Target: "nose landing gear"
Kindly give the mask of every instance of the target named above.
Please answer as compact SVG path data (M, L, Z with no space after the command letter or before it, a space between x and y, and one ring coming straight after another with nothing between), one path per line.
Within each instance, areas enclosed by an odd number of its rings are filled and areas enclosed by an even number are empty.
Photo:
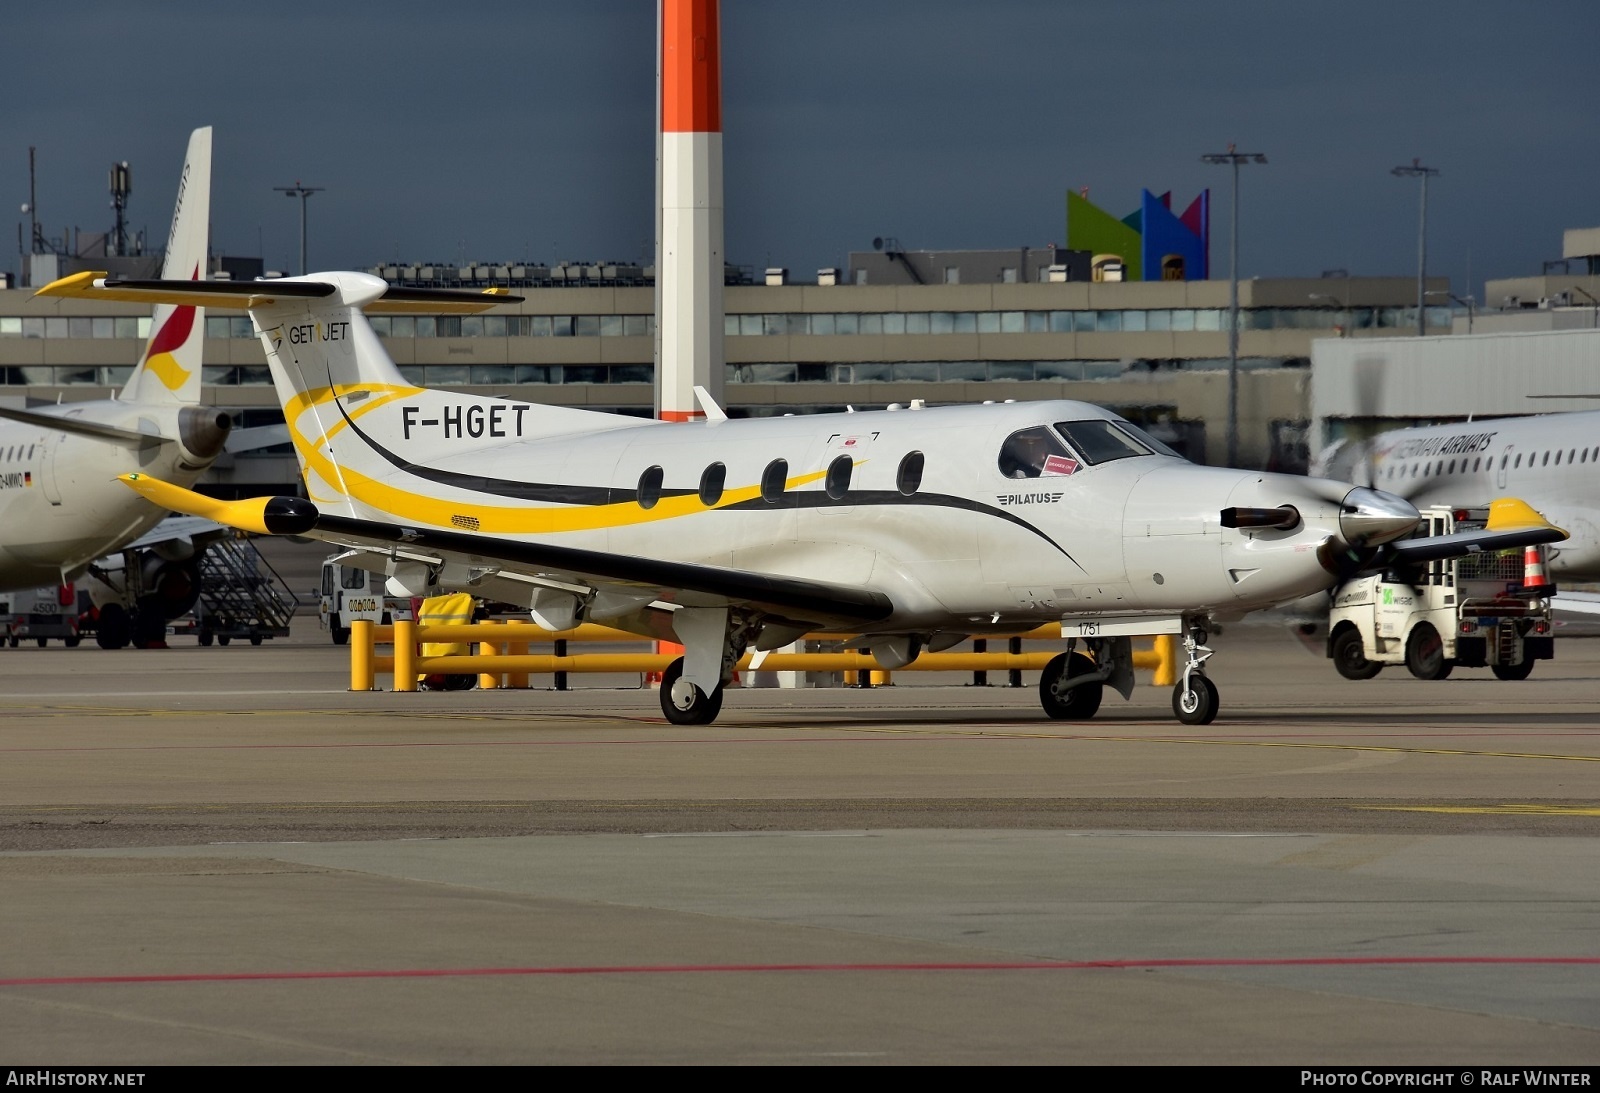
M1204 673L1203 665L1215 652L1204 644L1209 637L1200 625L1190 625L1184 640L1184 648L1187 659L1181 679L1174 688L1172 706L1174 714L1180 722L1189 725L1204 725L1213 722L1219 709L1219 695L1215 686Z

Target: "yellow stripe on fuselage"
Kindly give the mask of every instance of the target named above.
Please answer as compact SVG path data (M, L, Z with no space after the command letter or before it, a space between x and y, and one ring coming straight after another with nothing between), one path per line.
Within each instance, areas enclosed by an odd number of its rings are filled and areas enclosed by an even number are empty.
M707 506L696 494L661 498L654 507L645 510L635 500L597 505L537 507L526 502L515 506L489 505L446 499L411 491L374 479L330 458L320 442L313 442L297 428L296 419L305 412L363 390L378 396L347 412L352 420L394 400L424 390L365 384L310 389L295 396L285 407L290 438L306 467L330 485L342 483L350 499L403 520L443 528L460 527L454 517L469 517L477 521L475 530L485 534L522 535L597 530L656 522L716 510L759 497L759 484L726 490L717 504ZM786 491L822 480L826 471L816 471L786 479ZM324 429L330 439L349 423L342 418Z

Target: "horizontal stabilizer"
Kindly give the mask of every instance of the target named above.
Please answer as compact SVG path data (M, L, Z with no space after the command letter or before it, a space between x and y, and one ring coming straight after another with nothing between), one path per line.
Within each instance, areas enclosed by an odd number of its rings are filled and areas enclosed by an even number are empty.
M38 290L34 295L247 310L266 307L296 299L325 299L337 295L338 284L314 278L252 281L135 280L110 277L105 272L87 271L62 278ZM475 313L524 299L503 289L473 290L440 289L388 286L379 298L362 305L364 310L375 313L423 313L430 314Z
M18 409L0 408L0 417L51 430L85 436L133 448L141 449L158 446L168 440L164 437L83 420L78 418Z

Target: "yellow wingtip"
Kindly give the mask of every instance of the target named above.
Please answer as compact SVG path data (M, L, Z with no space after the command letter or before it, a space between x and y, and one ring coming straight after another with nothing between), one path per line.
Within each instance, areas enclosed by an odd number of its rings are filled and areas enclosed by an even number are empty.
M1553 525L1541 514L1525 501L1514 497L1502 497L1491 502L1486 525L1488 531L1512 530L1536 527L1553 527L1566 536L1566 531Z
M33 296L82 296L89 295L96 280L108 276L106 271L85 271L60 278L37 290Z

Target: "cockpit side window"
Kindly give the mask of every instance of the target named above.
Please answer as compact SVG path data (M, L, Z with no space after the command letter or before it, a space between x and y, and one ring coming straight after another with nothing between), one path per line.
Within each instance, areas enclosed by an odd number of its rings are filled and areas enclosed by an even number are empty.
M1131 435L1151 449L1154 454L1183 459L1183 455L1158 439L1142 428L1132 423L1122 419L1116 419L1114 423L1116 428Z
M998 458L999 469L1007 478L1024 479L1037 478L1047 473L1070 473L1076 466L1068 451L1047 427L1039 426L1018 431L1007 438L1002 445ZM1055 469L1051 469L1049 463L1052 456L1062 463ZM1064 467L1067 462L1072 462L1071 470Z
M1154 454L1154 450L1141 440L1108 420L1094 419L1085 421L1059 422L1054 426L1082 456L1085 463L1094 465L1124 458Z

